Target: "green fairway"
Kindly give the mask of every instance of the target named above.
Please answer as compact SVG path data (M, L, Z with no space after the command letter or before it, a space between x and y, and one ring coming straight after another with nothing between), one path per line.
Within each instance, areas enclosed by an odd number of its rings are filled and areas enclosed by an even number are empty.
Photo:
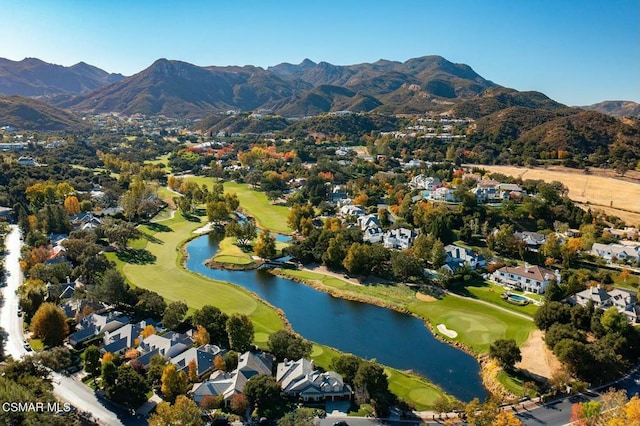
M240 202L240 205L243 210L255 218L259 227L281 234L291 234L292 230L287 226L287 218L289 214L289 207L277 206L270 203L265 193L252 189L246 184L240 184L232 181L223 183L225 192L228 193L236 193ZM196 182L199 185L206 184L210 189L215 181L213 178L201 177L189 177L188 180Z
M479 279L472 282L458 282L453 284L450 289L453 292L464 296L486 301L495 305L500 306L509 310L527 315L532 317L539 307L532 303L524 306L514 305L501 298L501 294L507 291L504 287ZM511 293L522 294L524 292L512 291ZM532 295L532 298L540 299L538 295Z
M192 235L193 230L200 227L202 223L186 221L179 213L172 219L166 220L161 223L141 227L144 237L130 243L131 247L147 250L157 258L152 265L127 264L121 261L112 253L108 257L116 262L132 285L155 291L169 301L183 300L189 306L190 312L205 305L215 305L228 314L237 312L249 315L254 323L255 331L254 343L265 349L269 334L285 327L275 308L264 303L242 288L229 283L212 280L186 270L181 267L180 253L176 249ZM384 368L388 375L390 389L402 399L422 410L431 408L432 402L444 393L425 379L390 368ZM314 343L312 357L318 366L328 370L332 359L341 354L334 349ZM336 283L342 281L335 279Z
M184 220L178 213L175 218L162 222L163 226L170 228L171 232L156 232L147 226L141 227L142 232L147 236L145 248L157 258L153 265L124 264L122 268L124 274L133 285L155 291L170 301L182 300L192 309L198 309L205 305L213 305L228 313L241 313L249 315L254 323L256 331L269 334L283 328L282 321L274 309L259 300L247 291L231 284L209 279L183 269L179 264L178 254L176 250L184 240L188 238L193 230L201 226L201 224Z
M227 237L219 242L219 252L212 258L215 262L235 264L236 265L247 265L253 263L250 254L243 252L243 250L235 244L237 240L233 237Z
M452 296L446 296L442 299L432 302L417 302L408 307L412 312L428 318L434 326L438 324L443 324L450 330L457 332L458 336L454 339L468 345L479 353L487 353L491 342L497 339L515 339L518 345L524 343L535 326L533 322L509 313L495 309L489 306L470 300Z

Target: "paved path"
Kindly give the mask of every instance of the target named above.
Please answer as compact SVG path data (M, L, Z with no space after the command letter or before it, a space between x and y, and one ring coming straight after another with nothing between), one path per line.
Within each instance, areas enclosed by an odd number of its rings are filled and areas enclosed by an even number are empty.
M22 317L17 315L18 303L17 289L22 283L23 277L19 262L22 243L19 228L12 224L10 232L5 240L5 245L7 253L5 259L6 285L2 290L3 302L0 314L0 326L4 332L5 354L17 359L22 358L27 352L23 346L24 340L22 324ZM105 407L96 397L92 389L72 378L63 376L57 373L51 373L54 393L58 398L75 406L78 410L92 413L93 417L100 425L115 426L123 424L116 414Z

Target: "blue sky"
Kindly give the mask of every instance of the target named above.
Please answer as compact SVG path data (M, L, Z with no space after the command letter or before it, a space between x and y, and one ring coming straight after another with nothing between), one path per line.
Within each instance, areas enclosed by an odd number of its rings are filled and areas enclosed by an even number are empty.
M0 36L0 57L16 60L32 57L67 66L83 61L109 71L130 75L142 70L159 58L178 59L198 65L255 65L265 67L283 62L299 63L305 58L337 64L371 62L382 58L401 61L425 55L440 55L453 62L466 63L482 76L499 84L521 90L538 90L558 101L571 105L580 105L615 99L640 101L640 2L636 0L590 0L576 1L520 0L484 1L432 0L324 1L252 0L243 2L210 0L173 1L157 0L54 0L4 0Z

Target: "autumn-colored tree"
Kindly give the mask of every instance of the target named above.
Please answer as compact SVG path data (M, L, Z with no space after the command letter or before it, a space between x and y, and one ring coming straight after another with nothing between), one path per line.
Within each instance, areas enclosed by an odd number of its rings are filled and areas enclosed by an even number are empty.
M80 205L78 200L76 196L70 196L64 199L64 207L68 215L75 215L79 213L80 211Z
M204 410L210 410L224 407L224 399L223 395L216 395L218 396L210 395L205 395L201 400L199 406Z
M163 371L161 381L162 382L161 391L166 400L171 402L175 401L178 395L185 394L188 389L188 382L186 374L181 371L179 372L174 364L167 364Z
M214 359L214 366L216 369L217 370L225 371L225 363L224 358L220 355L216 355L216 356Z
M503 410L498 412L498 413L493 421L492 426L521 426L522 422L511 412Z
M194 334L194 340L199 346L203 345L211 343L210 342L210 336L208 332L203 326L199 325L198 324L196 332Z
M254 248L255 253L262 258L269 259L275 257L276 253L276 244L275 237L271 236L270 232L268 230L264 230L259 236L258 240L255 245Z
M625 268L620 272L620 278L624 280L623 281L626 285L627 280L630 276L631 275L629 269Z
M107 352L103 355L101 360L102 364L111 363L113 362L114 356L112 353L108 352Z
M143 330L142 329L141 336L144 338L146 338L152 335L154 335L156 334L156 330L154 326L150 324L148 326L147 324Z
M201 417L201 411L194 401L185 396L181 395L177 397L174 405L164 402L158 404L156 411L149 419L149 426L183 425L196 426L202 426L204 423Z
M137 358L139 354L137 350L134 348L129 348L125 353L124 358L130 360L135 359Z
M246 396L242 393L238 393L233 396L230 403L230 407L233 412L238 415L244 415L249 407L249 402Z
M66 321L66 317L63 311L53 303L43 303L38 309L32 319L31 324L31 330L36 338L41 339L46 346L57 346L62 344L64 339L68 333L69 327Z
M356 205L367 206L369 198L367 194L363 192L361 192L355 197L353 202L355 206Z
M198 374L197 363L195 359L191 359L188 364L188 378L190 382L194 383L198 381Z

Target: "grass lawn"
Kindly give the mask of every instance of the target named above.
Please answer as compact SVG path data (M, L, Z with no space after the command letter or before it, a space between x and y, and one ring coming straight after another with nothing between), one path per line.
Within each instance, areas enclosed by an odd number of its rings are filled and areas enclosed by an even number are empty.
M504 287L478 279L478 280L463 282L457 282L451 287L451 291L461 295L489 302L507 309L533 317L539 307L531 303L525 306L514 305L501 298L501 294L507 291ZM513 293L522 294L522 292L512 291Z
M163 164L167 173L171 173L171 169L168 164L169 164L169 159L170 153L160 156L153 160L149 160L145 161L145 164Z
M253 261L248 253L245 253L241 248L236 245L236 239L233 237L226 237L221 241L219 246L220 248L218 254L212 258L214 261L222 263L227 263L239 265L244 265L251 264Z
M518 396L523 396L534 397L536 394L534 390L524 388L524 382L532 382L534 381L524 376L516 376L510 375L504 371L501 371L497 376L498 381L510 392Z
M459 334L455 339L468 345L480 353L487 353L491 342L500 338L513 339L520 345L524 343L535 326L533 322L517 316L501 311L480 303L452 296L446 296L440 300L432 302L417 302L408 307L411 311L430 320L433 325L443 324L450 330L455 330Z
M39 339L34 339L36 338L29 340L29 344L33 350L37 352L45 350L44 349L44 345L42 341Z
M175 218L162 222L162 228L145 226L140 227L145 237L131 243L132 247L148 250L156 259L153 265L128 264L120 260L113 254L109 254L110 259L115 261L133 285L155 291L169 301L184 300L191 310L198 309L207 304L216 306L227 313L241 312L250 316L255 326L255 343L264 348L270 334L284 327L282 321L274 309L254 297L247 291L235 285L209 279L185 270L181 266L177 249L183 241L190 237L193 230L201 226L200 223L186 221L179 213ZM385 368L389 378L390 389L401 398L421 409L429 409L433 401L445 393L424 379L395 369ZM328 369L333 358L339 355L338 351L325 346L314 344L311 356L318 366ZM336 285L341 281L336 279Z
M176 218L162 222L163 228L157 232L145 225L140 228L145 237L131 244L131 246L141 245L156 258L153 264L133 264L118 262L127 278L133 285L155 291L169 301L183 300L191 309L198 309L205 305L213 305L228 313L242 313L250 316L254 324L256 333L266 335L283 328L282 321L274 309L257 299L246 290L228 283L211 280L181 268L178 249L183 241L190 237L193 230L202 224L185 220L180 214L176 214ZM266 337L263 342L255 341L262 346L266 342Z

